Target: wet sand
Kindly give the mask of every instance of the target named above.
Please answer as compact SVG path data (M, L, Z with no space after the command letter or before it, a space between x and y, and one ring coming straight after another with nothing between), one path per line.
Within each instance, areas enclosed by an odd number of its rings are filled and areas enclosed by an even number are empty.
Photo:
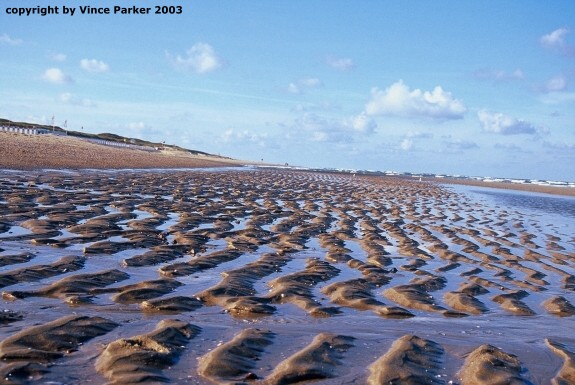
M427 181L443 184L465 185L497 189L522 191L529 192L534 192L554 195L575 196L575 188L571 187L558 185L554 186L529 183L524 184L507 182L489 182L477 180L467 179L443 178L426 178Z
M288 384L295 383L526 384L571 383L575 375L575 339L572 335L575 310L574 219L502 205L488 195L484 199L439 184L402 179L273 170L235 169L231 170L113 171L0 171L0 288L3 296L0 317L0 378L5 384L50 383L133 384Z

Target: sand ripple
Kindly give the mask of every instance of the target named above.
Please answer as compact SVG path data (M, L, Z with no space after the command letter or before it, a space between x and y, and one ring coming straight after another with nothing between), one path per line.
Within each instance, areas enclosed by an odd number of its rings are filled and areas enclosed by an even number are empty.
M177 320L162 320L153 332L146 334L114 341L107 345L95 364L97 370L110 380L109 384L145 384L162 383L169 380L161 374L163 369L167 369L174 364L190 339L195 337L200 331L199 327Z
M444 383L438 375L442 362L443 348L438 344L432 341L422 339L416 336L406 335L395 341L388 352L370 366L371 375L368 379L368 384L442 384Z
M220 171L59 171L0 172L0 282L3 304L0 317L0 383L21 384L43 382L80 383L88 376L95 384L194 383L202 385L232 383L275 384L308 383L537 384L573 384L575 340L571 335L575 310L575 256L573 219L506 206L496 201L414 180L321 173L251 169Z

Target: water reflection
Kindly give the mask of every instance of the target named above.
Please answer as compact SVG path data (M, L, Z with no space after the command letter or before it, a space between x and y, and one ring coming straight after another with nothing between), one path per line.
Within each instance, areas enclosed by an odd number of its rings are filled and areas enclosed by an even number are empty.
M525 208L549 214L558 214L564 216L575 217L575 199L568 197L558 197L541 194L510 191L490 191L475 189L471 192L489 196L494 199L497 203L508 207Z

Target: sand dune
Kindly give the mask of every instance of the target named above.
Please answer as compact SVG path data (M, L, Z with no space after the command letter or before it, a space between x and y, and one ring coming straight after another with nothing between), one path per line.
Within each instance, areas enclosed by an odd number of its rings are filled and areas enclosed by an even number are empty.
M70 168L74 169L81 168L111 169L134 168L188 168L234 166L246 163L214 156L193 155L182 152L165 150L152 152L113 147L94 143L74 137L46 135L27 135L4 132L0 131L0 168L9 169Z

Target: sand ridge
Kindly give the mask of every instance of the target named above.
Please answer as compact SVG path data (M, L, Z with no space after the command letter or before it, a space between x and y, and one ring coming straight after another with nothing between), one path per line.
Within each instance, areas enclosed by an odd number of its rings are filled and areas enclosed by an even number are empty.
M475 199L435 184L401 179L272 170L190 171L67 171L2 172L0 179L0 279L4 311L0 320L1 373L13 383L32 383L37 380L76 383L89 374L94 383L256 383L260 384L315 383L386 383L390 381L422 383L482 383L480 378L498 378L503 383L563 383L572 377L574 340L568 333L575 312L572 223Z

